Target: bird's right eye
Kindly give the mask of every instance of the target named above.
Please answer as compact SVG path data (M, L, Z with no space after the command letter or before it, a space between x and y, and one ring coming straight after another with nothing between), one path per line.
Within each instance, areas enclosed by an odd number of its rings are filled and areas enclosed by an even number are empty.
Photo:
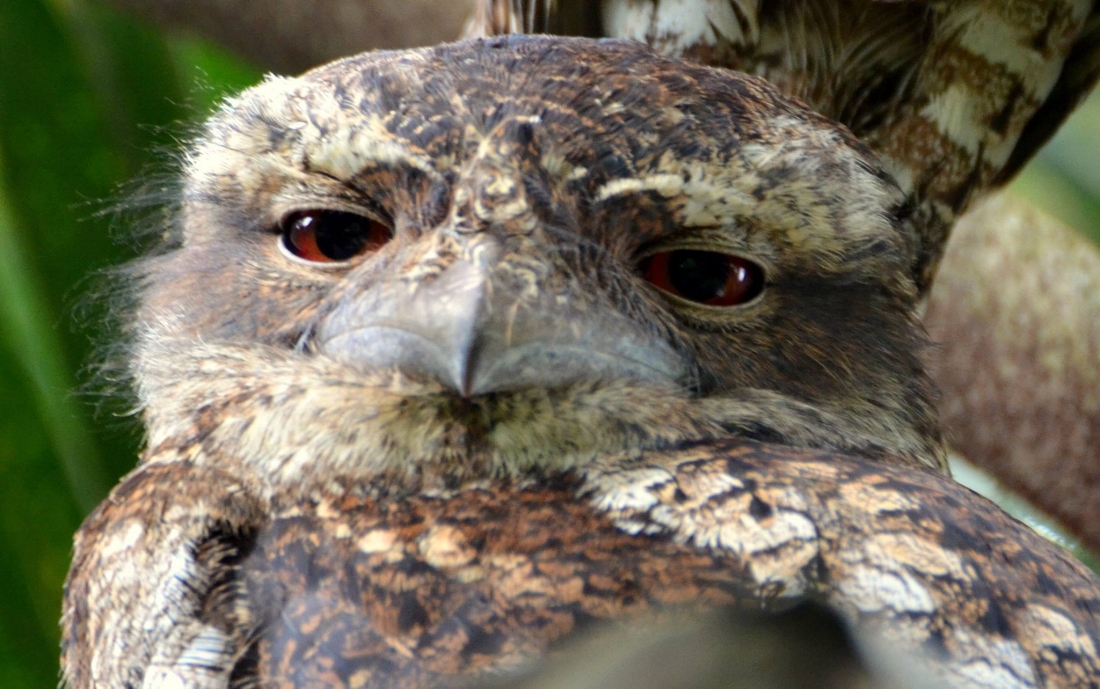
M392 239L393 233L389 227L373 219L352 213L330 210L312 210L292 213L280 222L282 246L292 255L309 262L320 263L338 263L347 261L359 255L377 250Z
M707 306L724 307L737 306L751 301L763 291L765 284L765 277L761 267L736 255L717 252L694 250L676 250L660 252L648 257L642 262L641 269L644 278L659 289L682 299Z

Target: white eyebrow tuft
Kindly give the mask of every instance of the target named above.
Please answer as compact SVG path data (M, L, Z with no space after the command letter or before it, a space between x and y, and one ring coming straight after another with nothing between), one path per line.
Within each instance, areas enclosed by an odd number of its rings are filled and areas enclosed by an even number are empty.
M668 197L682 193L686 184L680 175L661 173L637 178L622 178L613 180L601 186L596 192L597 200L602 201L612 197L648 191L655 191L663 196Z
M414 151L391 138L382 136L357 136L352 132L347 138L337 139L327 138L307 148L307 153L310 165L313 169L329 174L340 179L350 179L372 164L389 165L402 164L413 168L433 179L440 176L429 157Z

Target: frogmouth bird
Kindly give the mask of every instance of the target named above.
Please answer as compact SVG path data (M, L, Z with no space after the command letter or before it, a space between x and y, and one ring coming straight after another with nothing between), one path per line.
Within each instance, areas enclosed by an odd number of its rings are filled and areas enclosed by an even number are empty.
M129 365L148 436L140 464L81 527L65 595L63 667L71 687L434 687L503 676L523 668L587 627L728 608L779 611L808 600L831 609L861 634L877 634L942 684L960 686L1065 686L1087 684L1100 673L1100 583L1086 567L948 478L922 352L913 263L920 233L905 194L872 152L845 129L753 77L667 58L633 42L511 37L347 58L294 78L272 78L226 102L188 149L169 245L129 269L136 296L128 330Z

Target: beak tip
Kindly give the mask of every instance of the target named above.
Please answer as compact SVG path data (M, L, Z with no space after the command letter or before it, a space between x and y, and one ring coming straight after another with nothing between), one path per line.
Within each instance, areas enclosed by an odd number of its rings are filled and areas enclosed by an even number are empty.
M452 387L465 399L472 398L476 393L474 386L474 367L471 363L471 350L468 346L455 351L456 356L451 371Z

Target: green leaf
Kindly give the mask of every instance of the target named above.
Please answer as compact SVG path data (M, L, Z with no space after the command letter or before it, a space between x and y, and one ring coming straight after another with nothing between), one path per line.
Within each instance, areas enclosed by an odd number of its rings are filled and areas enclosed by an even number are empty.
M176 57L161 35L101 8L74 0L53 4L38 0L0 1L0 221L0 588L0 688L15 689L57 686L61 587L69 562L72 536L83 516L135 462L138 431L134 422L95 414L92 404L72 392L84 376L77 371L92 356L92 340L103 340L102 308L91 308L92 326L83 332L73 328L73 309L92 271L128 259L127 252L111 239L110 220L93 212L117 192L118 185L140 171L156 148L170 142L185 113Z

